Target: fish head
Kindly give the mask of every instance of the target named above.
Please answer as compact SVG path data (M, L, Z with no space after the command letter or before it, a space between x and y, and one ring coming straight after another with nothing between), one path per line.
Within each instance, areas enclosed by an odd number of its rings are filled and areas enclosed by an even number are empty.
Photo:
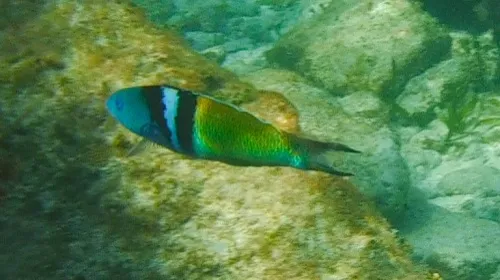
M132 88L126 88L117 91L110 96L106 102L106 106L111 115L124 126L131 131L142 136L144 127L151 125L151 114L146 100L139 87L134 87Z

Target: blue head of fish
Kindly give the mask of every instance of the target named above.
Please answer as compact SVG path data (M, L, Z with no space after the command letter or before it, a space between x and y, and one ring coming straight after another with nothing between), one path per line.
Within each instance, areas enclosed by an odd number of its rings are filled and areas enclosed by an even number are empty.
M151 115L146 100L141 92L140 88L125 88L127 89L122 89L112 94L106 102L107 108L111 115L116 119L124 126L131 131L142 136L146 136L142 133L144 126L150 123Z
M116 119L124 126L131 131L156 143L167 146L169 142L162 133L157 123L154 122L146 98L142 92L142 88L138 87L120 89L111 95L106 102L107 108L111 115Z

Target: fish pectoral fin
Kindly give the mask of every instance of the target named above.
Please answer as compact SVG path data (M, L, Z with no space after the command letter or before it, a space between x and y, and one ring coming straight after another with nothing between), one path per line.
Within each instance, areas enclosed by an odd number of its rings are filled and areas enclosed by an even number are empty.
M150 141L145 138L142 138L139 142L134 145L128 152L126 156L128 157L132 157L137 155L151 148L155 147L159 147L160 145Z

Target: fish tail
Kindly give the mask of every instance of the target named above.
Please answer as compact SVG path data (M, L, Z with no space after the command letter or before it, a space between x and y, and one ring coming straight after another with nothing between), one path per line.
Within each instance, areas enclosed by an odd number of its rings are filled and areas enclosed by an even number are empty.
M354 174L338 170L333 166L334 159L338 157L338 152L357 153L362 153L359 151L342 144L334 142L325 142L309 139L303 138L299 138L299 142L302 142L301 145L303 149L305 148L307 160L307 168L324 172L339 176L353 176Z

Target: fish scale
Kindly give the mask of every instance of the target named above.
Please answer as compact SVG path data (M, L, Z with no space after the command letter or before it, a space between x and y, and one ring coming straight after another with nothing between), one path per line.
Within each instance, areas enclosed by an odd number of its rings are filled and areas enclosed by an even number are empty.
M254 116L231 105L219 102L213 99L205 97L198 97L198 106L195 116L195 134L198 140L196 149L201 157L213 159L221 157L233 158L243 162L262 161L270 165L284 162L293 152L287 142L288 138L286 134L267 123L260 120ZM242 134L242 127L246 132Z

